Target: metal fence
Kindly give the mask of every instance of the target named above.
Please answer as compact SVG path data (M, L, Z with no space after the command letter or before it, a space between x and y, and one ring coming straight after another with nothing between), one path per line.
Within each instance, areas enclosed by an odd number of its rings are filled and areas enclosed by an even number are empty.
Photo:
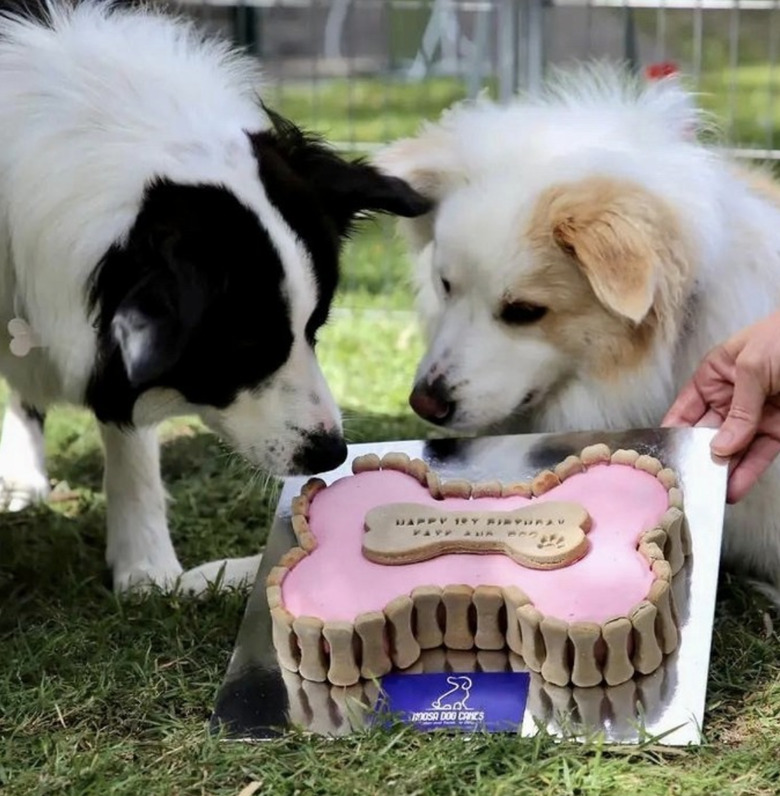
M391 103L402 85L407 89L405 117L435 115L450 101L486 90L502 100L540 81L548 65L589 58L625 59L641 70L672 62L702 94L702 102L720 117L728 139L751 155L780 158L780 111L775 102L778 85L776 66L780 44L779 0L177 0L188 12L223 30L262 59L271 92L279 103L288 102L329 135L332 111L317 95L334 94L334 80L344 82L337 128L342 143L357 149L369 148L398 133L390 117L383 129L380 119L373 126L359 123L367 114L359 81L367 82ZM392 106L384 110L372 101L371 113L394 115Z

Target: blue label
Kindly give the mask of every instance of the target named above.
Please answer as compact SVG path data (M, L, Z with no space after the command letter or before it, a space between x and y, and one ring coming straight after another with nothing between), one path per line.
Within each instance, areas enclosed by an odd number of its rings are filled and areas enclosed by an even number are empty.
M447 729L471 731L510 732L519 731L525 709L531 676L526 672L477 672L466 674L454 673L390 674L382 678L381 684L383 695L380 704L378 720L387 722L387 715L422 730Z

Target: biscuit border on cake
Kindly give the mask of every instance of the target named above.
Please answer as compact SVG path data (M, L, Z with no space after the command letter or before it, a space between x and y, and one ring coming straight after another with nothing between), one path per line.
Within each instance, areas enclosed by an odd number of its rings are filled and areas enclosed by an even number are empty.
M617 686L578 687L571 685L561 687L547 682L537 672L529 671L521 658L509 650L499 651L472 650L467 652L439 649L425 650L408 672L416 674L428 673L525 672L529 674L527 709L537 722L551 724L568 733L601 727L605 713L610 717L612 733L619 736L637 734L659 710L670 686L664 664L651 675L633 678ZM307 680L295 672L282 668L281 675L288 694L290 723L302 729L328 735L343 735L366 727L368 716L374 713L381 700L381 687L377 680L362 680L357 684L345 687Z
M280 665L308 680L346 686L412 666L424 650L443 646L452 650L495 650L508 648L522 657L528 667L553 685L582 687L623 684L637 674L650 675L679 644L672 579L682 568L692 547L683 509L683 498L675 472L656 458L627 449L612 450L605 444L592 445L539 473L531 481L506 484L495 481L474 484L464 479L443 480L423 461L398 452L357 456L352 463L352 474L381 470L401 471L417 479L435 498L456 497L465 498L515 496L536 497L558 486L569 477L594 465L612 463L631 467L653 474L668 492L668 508L656 526L641 533L636 548L648 562L655 577L646 597L624 616L617 616L602 623L571 622L543 616L519 587L453 585L420 587L391 601L383 610L361 614L353 621L326 621L310 616L293 616L282 604L282 584L287 574L318 545L308 523L309 507L316 494L327 486L321 478L310 478L292 502L292 525L298 544L287 552L267 576L266 591L272 622L272 634ZM502 613L506 619L506 632L502 628Z

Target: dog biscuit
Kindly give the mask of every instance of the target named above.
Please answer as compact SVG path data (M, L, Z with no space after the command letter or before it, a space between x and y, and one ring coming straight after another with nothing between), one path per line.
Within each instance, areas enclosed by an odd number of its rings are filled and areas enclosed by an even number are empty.
M412 504L389 504L369 510L365 518L365 532L362 543L364 557L377 563L393 565L410 564L451 553L504 553L523 566L544 569L566 566L582 557L587 550L586 532L590 525L589 515L582 506L572 503L547 502L529 505L509 512L467 511L442 511L435 507Z

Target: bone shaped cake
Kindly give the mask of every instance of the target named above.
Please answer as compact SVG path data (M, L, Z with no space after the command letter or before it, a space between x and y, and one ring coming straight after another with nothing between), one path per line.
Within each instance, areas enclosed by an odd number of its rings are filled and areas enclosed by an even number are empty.
M679 642L671 582L691 550L677 475L654 457L594 444L526 483L443 481L423 462L399 453L355 458L352 474L327 487L321 479L310 479L292 503L292 524L298 543L271 571L266 585L275 645L281 666L308 680L346 686L414 665L422 651L441 647L452 650L512 650L547 681L559 686L615 685L654 671Z

